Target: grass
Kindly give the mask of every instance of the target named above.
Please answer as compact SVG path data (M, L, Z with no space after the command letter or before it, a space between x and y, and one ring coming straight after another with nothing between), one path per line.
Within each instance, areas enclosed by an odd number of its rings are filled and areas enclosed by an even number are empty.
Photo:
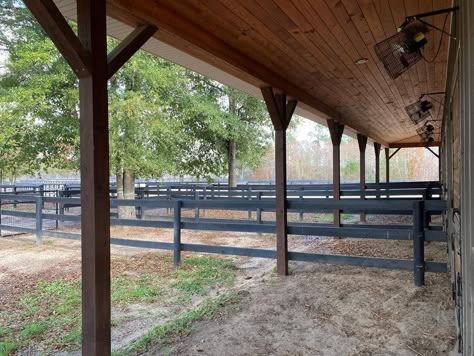
M157 326L138 339L133 342L126 347L113 352L113 356L130 356L140 354L152 348L157 348L170 343L180 336L186 335L190 333L193 322L214 316L217 312L225 306L231 304L238 302L239 298L238 294L234 293L229 293L215 298L209 298L202 302L199 307L190 311L184 312L175 319L164 324Z
M46 353L53 351L66 351L79 348L81 338L81 282L78 278L68 280L40 281L34 289L27 292L21 296L16 309L14 313L1 313L0 318L0 332L0 356L9 355L28 346L34 345L38 351ZM164 264L168 264L165 270L138 272L130 268L114 273L111 284L111 300L113 306L128 305L135 303L150 303L166 305L188 305L195 296L205 296L211 288L233 285L235 277L235 267L231 261L225 259L209 257L184 257L181 266L175 269L171 268L171 257L156 256ZM213 309L210 305L206 305L187 318L198 315ZM117 326L122 320L112 320L113 325ZM186 319L180 319L176 322L183 323Z

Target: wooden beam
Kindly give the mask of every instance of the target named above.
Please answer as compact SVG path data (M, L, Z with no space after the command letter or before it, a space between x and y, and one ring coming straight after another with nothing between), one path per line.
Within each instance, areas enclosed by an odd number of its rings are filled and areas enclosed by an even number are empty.
M401 149L402 148L398 148L395 150L396 151L392 153L389 157L389 159L392 159Z
M287 95L270 87L266 87L261 89L264 99L275 129L275 174L276 196L276 221L277 243L277 273L281 275L288 275L288 252L287 229L287 173L286 150L286 130L290 122L292 115L297 104L296 100L291 99L287 100Z
M375 183L380 183L380 156L381 144L376 142L374 142L375 160Z
M162 1L154 1L154 2L130 0L115 0L109 5L109 13L114 17L118 17L124 19L128 16L140 19L157 26L192 44L197 45L203 50L215 57L262 81L272 87L284 90L286 94L305 102L308 105L319 111L323 115L329 117L339 117L339 113L324 102L302 90L299 85L291 82L287 78L276 72L269 67L254 60L247 54L225 42L218 35L206 30L203 26L199 26L199 19L195 17L196 25L190 24L188 19L172 9L169 5Z
M340 161L340 145L344 129L344 125L332 119L331 120L327 120L328 128L330 132L333 150L333 200L340 200ZM340 215L340 210L335 208L334 213L334 226L341 226Z
M112 50L107 59L108 63L108 78L110 78L135 54L155 33L158 30L157 27L149 25L140 25L126 37L117 47Z
M67 22L53 1L54 0L24 0L25 4L39 23L43 29L53 42L78 77L81 78L89 75L91 62L90 54L83 46L80 41Z
M361 199L365 199L366 179L365 180L366 164L366 155L365 157L367 142L368 139L367 136L358 133L357 136L360 154L360 181ZM366 214L361 212L360 217L360 221L362 222L366 222Z
M433 155L439 159L440 158L439 154L438 154L431 149L431 148L427 146L426 149L432 153Z
M110 257L109 149L108 141L107 53L106 30L106 0L77 0L79 38L85 49L91 53L92 64L90 74L79 81L80 97L80 160L81 182L82 275L82 355L111 355Z
M406 148L425 147L437 147L441 146L441 142L440 141L436 141L434 142L428 143L424 142L398 143L390 143L389 146L391 148Z

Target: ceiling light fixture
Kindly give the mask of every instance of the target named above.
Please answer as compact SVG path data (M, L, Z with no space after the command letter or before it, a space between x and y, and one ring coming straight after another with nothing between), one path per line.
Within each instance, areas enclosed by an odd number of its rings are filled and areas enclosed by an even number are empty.
M376 44L374 48L376 55L384 65L392 80L396 78L423 58L422 48L426 45L428 41L425 35L428 31L428 27L432 28L454 38L454 36L443 29L437 27L421 19L421 18L433 16L441 14L445 14L458 10L459 7L452 7L454 8L443 9L435 11L408 16L398 29L398 33ZM441 35L440 40L439 47L440 49L442 37ZM445 24L448 16L446 14Z
M364 64L368 62L368 59L366 58L360 58L356 60L355 63L355 64L360 65Z

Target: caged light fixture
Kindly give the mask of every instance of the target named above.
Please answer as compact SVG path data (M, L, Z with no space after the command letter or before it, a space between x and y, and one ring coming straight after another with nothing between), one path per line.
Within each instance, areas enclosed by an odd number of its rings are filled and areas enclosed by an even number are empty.
M406 17L405 20L398 30L398 33L376 44L374 48L376 54L383 64L392 79L395 79L423 58L422 48L429 42L425 35L428 31L429 27L442 32L437 53L431 61L435 60L439 52L444 34L454 37L444 30L449 13L457 10L458 6L452 8L444 9L410 16ZM424 17L434 16L441 14L447 14L442 29L435 26L423 20Z
M434 107L431 101L424 99L424 97L428 97L438 95L445 95L445 92L434 92L432 93L427 93L420 95L417 102L409 105L405 108L409 117L416 126L423 121L431 115L430 110Z

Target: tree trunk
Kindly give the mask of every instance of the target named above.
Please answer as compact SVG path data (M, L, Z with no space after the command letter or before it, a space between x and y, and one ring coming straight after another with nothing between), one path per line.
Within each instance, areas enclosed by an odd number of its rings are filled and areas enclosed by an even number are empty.
M123 190L123 171L122 169L118 169L116 175L116 185L117 195L117 199L124 199Z
M231 137L228 142L228 147L227 145L228 153L228 187L237 187L236 172L236 141ZM232 91L228 96L229 103L229 107L228 109L230 114L236 115L236 104L235 99L233 95L235 91Z
M228 142L228 183L229 187L236 187L237 185L236 172L236 142L232 140Z
M117 176L117 195L118 199L122 199L131 200L135 199L135 179L133 171L123 169ZM118 217L121 219L136 219L136 210L134 206L118 206Z

